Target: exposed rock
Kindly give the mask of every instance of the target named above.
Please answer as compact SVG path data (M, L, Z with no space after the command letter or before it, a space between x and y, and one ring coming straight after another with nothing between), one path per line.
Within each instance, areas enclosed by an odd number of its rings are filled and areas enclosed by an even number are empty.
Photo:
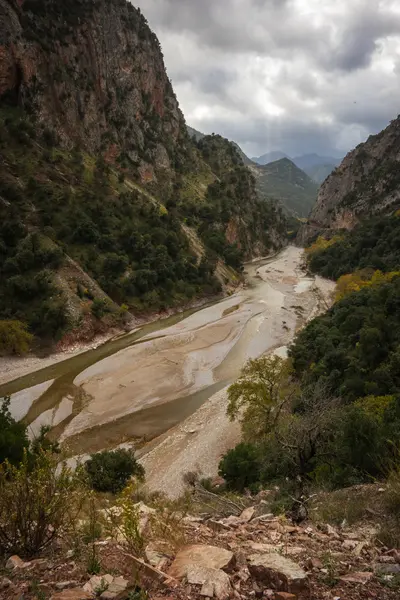
M375 573L380 574L399 574L400 572L400 565L398 564L377 564L374 569Z
M308 578L306 573L294 562L276 553L270 553L261 555L258 554L248 557L248 567L251 574L255 579L278 591L283 591L293 593L297 593L306 590L308 586Z
M368 583L373 576L373 572L353 572L341 577L340 576L340 581L347 583L365 584Z
M346 156L339 167L327 178L320 188L317 201L308 219L308 223L301 228L297 240L300 245L307 245L311 239L320 233L331 232L340 229L352 229L363 217L395 210L399 206L400 196L397 180L400 158L399 144L400 134L400 116L392 121L387 128L376 135L370 136L366 142L359 145Z
M289 593L285 592L276 592L274 596L274 600L297 600L297 596L294 594Z
M96 575L92 576L88 582L83 586L83 590L92 593L96 594L99 590L109 586L113 581L113 576L108 574L100 576Z
M63 581L61 582L57 582L55 586L57 590L64 590L70 588L75 587L79 584L78 583L77 581Z
M13 570L17 568L23 568L25 564L23 560L17 555L10 556L6 563L6 569L11 570Z
M164 554L158 550L157 545L153 543L151 543L146 546L145 552L145 556L148 563L154 567L162 571L166 566L168 562L169 558Z
M246 523L250 521L252 521L251 520L255 514L256 510L254 506L253 506L246 508L241 514L239 518L240 518L240 520Z
M84 590L81 588L74 588L58 592L52 595L50 600L93 600L93 594Z
M358 546L358 542L354 540L345 540L342 544L343 549L348 550L353 550Z
M193 564L188 566L186 576L188 583L191 584L202 585L202 588L200 592L201 595L205 596L218 598L220 600L225 600L229 597L232 590L228 575L223 570Z
M128 587L128 581L122 577L117 577L111 580L113 581L108 585L107 591L111 593L118 594L123 591Z
M216 532L226 531L230 531L231 529L229 525L221 521L219 521L212 519L210 519L206 521L206 525L211 529Z
M204 545L192 545L186 547L179 551L169 570L169 574L177 579L181 579L187 575L188 568L193 565L216 569L227 569L233 566L235 562L235 557L232 552L219 547Z
M5 577L0 579L0 590L3 590L8 588L12 586L13 585L11 580Z
M313 558L309 558L306 562L306 565L307 569L312 570L316 569L317 570L321 569L323 568L323 564L320 559L316 557L311 557Z

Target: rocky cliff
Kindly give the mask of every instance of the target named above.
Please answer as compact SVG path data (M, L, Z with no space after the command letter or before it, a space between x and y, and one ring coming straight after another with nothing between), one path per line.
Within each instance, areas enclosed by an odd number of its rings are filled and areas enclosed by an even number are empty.
M366 142L359 145L345 157L343 161L325 181L322 185L314 208L311 213L308 222L300 231L298 240L302 245L306 244L320 232L328 233L340 229L351 229L362 219L373 215L391 212L397 209L400 204L400 117L391 122L388 127L377 135L370 136Z
M120 319L145 312L168 309L221 290L225 284L236 280L244 259L276 250L283 243L285 226L279 211L271 204L258 201L253 180L233 145L218 136L207 136L198 144L189 137L183 116L166 73L160 45L141 12L125 0L71 0L67 6L55 0L0 0L0 248L0 275L5 284L0 292L0 320L17 319L39 338L60 339L69 329L87 332L81 321L106 321L110 312ZM43 324L51 324L48 331L43 331Z

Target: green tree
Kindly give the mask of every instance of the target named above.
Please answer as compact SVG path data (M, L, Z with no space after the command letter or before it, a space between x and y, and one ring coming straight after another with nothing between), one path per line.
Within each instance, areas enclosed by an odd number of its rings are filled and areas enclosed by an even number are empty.
M228 451L219 463L219 475L224 478L229 488L242 492L247 488L259 482L261 466L259 452L256 446L242 442L233 449Z
M229 387L228 392L229 402L227 412L231 420L240 419L245 440L253 441L264 437L269 434L288 400L296 393L298 387L288 380L290 371L288 363L278 356L271 355L248 361L242 370L239 379Z
M28 448L29 443L25 425L16 421L11 415L9 408L10 406L10 397L6 397L1 401L0 412L0 464L7 460L12 464L18 464L22 459L24 455L24 451Z
M132 450L119 449L115 451L105 451L92 455L90 460L86 462L85 466L92 488L96 491L118 493L123 489L131 477L135 476L140 480L144 480L144 469L137 461Z

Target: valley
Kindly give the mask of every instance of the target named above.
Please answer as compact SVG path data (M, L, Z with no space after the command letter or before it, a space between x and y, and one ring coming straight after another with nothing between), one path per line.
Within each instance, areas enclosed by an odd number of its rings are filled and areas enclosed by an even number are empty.
M226 388L238 375L246 360L271 351L283 352L299 328L328 305L334 284L319 277L309 279L301 269L302 250L290 246L275 258L246 264L246 287L235 294L189 315L184 313L115 339L95 349L0 386L0 396L12 394L10 409L15 418L25 418L32 436L37 435L42 425L53 426L53 434L62 441L69 454L89 453L132 441L142 447L150 488L165 489L170 476L169 470L160 467L160 453L176 474L173 486L167 486L179 494L182 473L198 464L207 475L215 475L221 455L238 440L239 429L226 418ZM164 434L172 428L176 428L158 443L143 447L143 443ZM193 444L203 444L208 452L193 451ZM181 434L194 428L196 433ZM165 443L170 449L165 455Z

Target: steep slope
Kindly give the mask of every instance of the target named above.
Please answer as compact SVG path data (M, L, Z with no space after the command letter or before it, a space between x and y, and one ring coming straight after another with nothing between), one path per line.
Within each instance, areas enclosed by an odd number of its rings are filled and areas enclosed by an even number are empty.
M338 168L329 176L320 189L315 207L310 215L308 224L302 228L298 238L299 243L306 244L321 232L328 232L340 229L352 229L354 225L364 218L381 213L389 213L397 209L400 204L400 179L399 175L400 151L400 118L396 118L386 129L374 136L370 136L366 142L358 146L346 156Z
M306 172L310 169L323 165L333 165L333 168L339 165L342 159L335 158L330 156L321 156L315 153L311 154L307 154L295 157L292 160L298 167Z
M261 215L250 175L233 176L243 164L234 147L225 140L220 142L226 155L220 166L211 146L207 155L192 142L165 69L160 45L140 11L124 0L109 3L104 0L70 1L67 8L55 0L0 0L0 251L0 320L20 320L40 340L57 341L69 331L87 338L91 331L128 320L134 315L175 306L222 289L214 274L221 259L240 270L242 259L277 248L283 242L281 216L273 209ZM218 247L203 236L201 257L193 246L193 238L183 226L190 216L184 207L202 200L213 215L213 225L221 239ZM223 202L211 191L221 183L232 202ZM207 211L192 220L196 236L207 219ZM260 218L258 230L252 223Z
M191 127L187 125L187 130L189 134L189 135L192 139L194 138L196 142L198 142L205 137L206 137L206 135ZM244 164L248 166L250 165L254 165L254 162L250 159L248 157L242 150L239 145L235 142L231 142L236 148Z
M332 163L328 164L321 164L308 167L304 168L304 172L314 181L319 184L322 184L329 175L333 172L337 165Z
M193 128L187 125L187 130L190 137L192 138L194 137L196 141L197 142L204 137L206 135Z
M287 158L283 158L279 160L263 166L257 166L251 169L256 178L256 185L259 192L263 197L275 200L282 204L285 209L291 214L300 217L306 217L314 204L317 196L318 187L315 182L310 179L307 174L297 168L295 164Z

